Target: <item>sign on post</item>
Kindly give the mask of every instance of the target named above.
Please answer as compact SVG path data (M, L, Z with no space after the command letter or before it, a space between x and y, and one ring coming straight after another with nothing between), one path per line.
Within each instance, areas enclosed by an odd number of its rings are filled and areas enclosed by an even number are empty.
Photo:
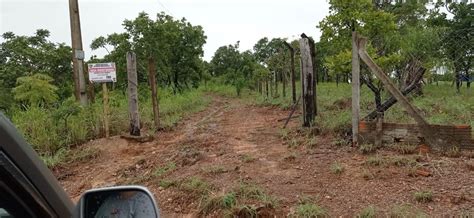
M115 63L96 63L92 64L88 64L89 74L89 80L93 83L101 83L112 82L116 82L116 70Z
M108 105L108 90L106 84L108 82L116 82L116 70L115 63L94 63L92 64L88 64L89 75L89 79L91 83L102 83L103 92L104 120L104 124L105 134L106 138L109 138L109 123L108 116L109 112Z

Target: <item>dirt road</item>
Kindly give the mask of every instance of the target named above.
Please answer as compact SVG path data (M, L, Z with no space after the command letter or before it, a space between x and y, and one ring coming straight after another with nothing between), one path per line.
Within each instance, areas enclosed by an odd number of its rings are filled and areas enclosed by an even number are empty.
M83 146L97 149L101 152L98 158L65 166L56 170L56 175L71 197L77 200L83 191L92 188L123 184L137 184L147 186L155 195L166 217L197 216L202 197L190 197L189 191L175 186L168 187L163 185L163 181L183 181L196 178L209 184L211 195L230 192L243 183L255 184L279 202L266 215L284 216L293 213L297 205L304 199L311 199L326 210L330 216L354 216L369 205L373 205L377 214L384 215L392 213L395 207L409 204L411 210L432 215L450 215L464 213L474 205L474 171L468 167L468 158L449 158L432 155L416 156L416 162L431 172L428 177L412 175L411 168L402 164L381 164L374 166L367 166L369 156L363 155L353 148L333 145L337 139L330 135L320 135L307 137L308 133L298 128L300 122L296 119L290 122L290 133L281 130L283 122L278 120L285 117L290 112L270 107L258 107L245 104L239 100L212 96L212 103L207 109L186 118L172 131L158 133L154 142L140 144L115 137L93 141ZM414 199L414 193L423 190L430 190L434 193L431 202L420 203ZM391 157L395 155L392 151L379 151L378 157ZM413 154L406 158L415 158Z

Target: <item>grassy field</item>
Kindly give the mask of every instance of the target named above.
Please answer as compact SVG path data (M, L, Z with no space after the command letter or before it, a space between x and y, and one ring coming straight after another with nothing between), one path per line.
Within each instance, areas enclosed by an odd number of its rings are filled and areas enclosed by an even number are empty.
M466 124L474 126L474 95L472 90L462 89L461 93L457 94L454 87L447 84L440 83L440 85L426 85L423 89L423 95L415 97L409 96L410 101L419 108L430 124ZM328 131L337 131L346 126L350 125L351 115L351 85L344 83L337 84L335 83L318 83L317 91L318 115L316 119L316 125ZM292 107L291 96L288 89L286 98L281 97L281 88L279 97L267 97L259 94L250 92L244 93L243 98L254 104L263 105L272 105L281 107L286 109ZM414 121L404 110L399 104L396 104L385 113L385 122L410 123L414 123ZM364 85L361 89L361 119L375 108L373 93ZM300 87L297 85L297 97L300 92ZM389 94L385 93L383 99L388 98Z

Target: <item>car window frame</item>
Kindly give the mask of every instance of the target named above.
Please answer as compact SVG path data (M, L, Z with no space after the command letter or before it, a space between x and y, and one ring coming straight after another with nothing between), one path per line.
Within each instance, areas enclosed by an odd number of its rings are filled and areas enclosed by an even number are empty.
M3 151L13 164L39 194L43 198L54 213L55 217L73 217L74 213L74 204L57 180L38 155L34 150L21 135L10 121L4 114L0 112L0 150Z

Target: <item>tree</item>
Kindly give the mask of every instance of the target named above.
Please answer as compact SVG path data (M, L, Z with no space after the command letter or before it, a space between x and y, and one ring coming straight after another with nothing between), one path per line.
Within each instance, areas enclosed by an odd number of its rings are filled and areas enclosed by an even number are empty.
M58 88L57 92L60 99L68 98L72 93L72 86L73 82L71 77L72 67L70 59L71 55L71 48L63 44L48 42L49 30L40 29L32 36L18 36L11 32L7 32L2 34L3 41L0 45L0 87L2 94L0 94L0 109L8 109L13 102L9 99L13 99L11 90L16 86L16 80L20 77L30 76L37 73L47 75L55 79L50 82Z
M127 51L133 51L137 54L138 60L138 81L143 83L147 82L146 63L147 65L152 58L152 62L156 62L157 68L157 72L155 72L160 83L172 87L175 93L180 91L187 87L193 86L196 87L203 73L204 67L202 59L203 53L203 46L206 40L202 26L194 26L184 18L180 20L176 20L171 16L162 13L158 13L155 20L151 19L148 14L142 12L134 20L125 20L123 24L125 31L124 33L116 33L103 37L96 38L91 45L92 49L113 47L103 59L116 62L118 70L118 81L119 85L125 87L126 75L126 65L124 58Z
M444 63L451 67L454 72L457 92L460 92L460 87L464 77L467 82L467 87L470 88L471 79L470 72L472 71L472 67L474 60L473 52L474 48L474 29L471 24L474 23L474 4L468 4L464 2L459 3L455 2L447 3L439 2L433 10L432 10L428 19L428 24L434 27L438 27L443 28L442 43L441 47L443 48L442 52L445 56L447 60ZM446 13L440 11L439 8L445 6L447 11L453 15L453 19L448 19Z
M238 95L240 95L241 91L245 86L249 85L248 81L254 78L255 73L258 66L256 59L253 54L249 51L245 51L241 53L238 49L239 49L239 42L235 43L237 44L231 45L223 46L217 49L210 63L211 67L211 76L219 77L226 83L234 86Z
M17 78L17 86L11 91L14 95L14 99L17 101L26 103L27 105L42 106L56 102L58 99L56 92L58 89L57 87L51 84L53 80L50 76L38 73L31 76L25 76Z

